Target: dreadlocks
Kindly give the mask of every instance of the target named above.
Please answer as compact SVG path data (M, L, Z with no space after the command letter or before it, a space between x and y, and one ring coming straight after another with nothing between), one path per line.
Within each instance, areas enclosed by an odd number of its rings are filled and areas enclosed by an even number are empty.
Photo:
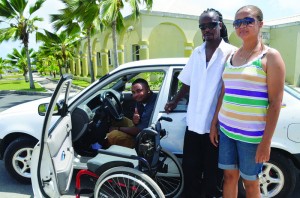
M229 43L227 31L227 29L223 21L223 17L221 13L219 11L212 8L209 8L203 12L200 16L207 13L211 12L215 12L218 16L219 17L219 21L222 22L222 27L220 31L220 35L226 43Z

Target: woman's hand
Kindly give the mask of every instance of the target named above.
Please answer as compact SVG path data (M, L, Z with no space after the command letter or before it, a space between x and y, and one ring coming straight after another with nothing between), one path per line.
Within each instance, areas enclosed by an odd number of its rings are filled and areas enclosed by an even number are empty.
M268 161L269 161L270 157L271 148L270 147L270 143L265 143L262 141L263 142L259 143L257 148L255 160L256 160L256 163L264 163Z

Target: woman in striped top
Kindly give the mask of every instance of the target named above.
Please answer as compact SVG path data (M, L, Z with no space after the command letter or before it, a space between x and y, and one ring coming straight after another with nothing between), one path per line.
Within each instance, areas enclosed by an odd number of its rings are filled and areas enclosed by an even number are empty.
M247 197L260 197L260 192L258 175L261 171L263 162L269 161L271 140L275 129L281 107L285 75L285 65L279 52L264 45L261 40L260 31L263 25L263 15L260 9L255 6L249 5L241 8L236 12L233 24L237 34L243 41L243 45L228 58L223 75L223 87L216 112L211 126L210 137L212 143L217 147L219 138L216 126L219 120L220 129L219 168L224 169L224 174L223 197L237 197L238 186L237 186L240 174L244 182Z

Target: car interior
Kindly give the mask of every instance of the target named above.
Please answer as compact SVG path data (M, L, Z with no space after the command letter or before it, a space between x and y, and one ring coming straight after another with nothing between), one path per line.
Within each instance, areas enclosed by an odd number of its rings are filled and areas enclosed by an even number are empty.
M109 129L112 119L117 120L121 120L124 116L131 119L133 115L135 105L135 101L132 99L131 90L131 85L134 80L138 78L143 78L147 80L152 91L156 94L158 94L163 82L165 74L161 71L154 71L156 72L135 73L131 73L117 78L98 90L98 91L86 99L72 111L71 115L72 121L72 133L73 145L76 153L82 156L87 156L92 157L97 154L97 150L93 149L91 145L104 139Z

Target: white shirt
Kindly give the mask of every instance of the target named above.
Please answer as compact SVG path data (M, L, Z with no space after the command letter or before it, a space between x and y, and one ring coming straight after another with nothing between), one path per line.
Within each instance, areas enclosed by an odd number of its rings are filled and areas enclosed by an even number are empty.
M211 124L215 111L219 95L221 90L222 84L221 78L224 69L224 65L227 58L236 48L222 40L219 46L214 53L207 66L206 60L205 47L206 43L205 42L199 47L195 48L186 65L183 69L178 77L179 80L190 87L189 102L187 110L187 125L189 130L201 134L209 133Z

